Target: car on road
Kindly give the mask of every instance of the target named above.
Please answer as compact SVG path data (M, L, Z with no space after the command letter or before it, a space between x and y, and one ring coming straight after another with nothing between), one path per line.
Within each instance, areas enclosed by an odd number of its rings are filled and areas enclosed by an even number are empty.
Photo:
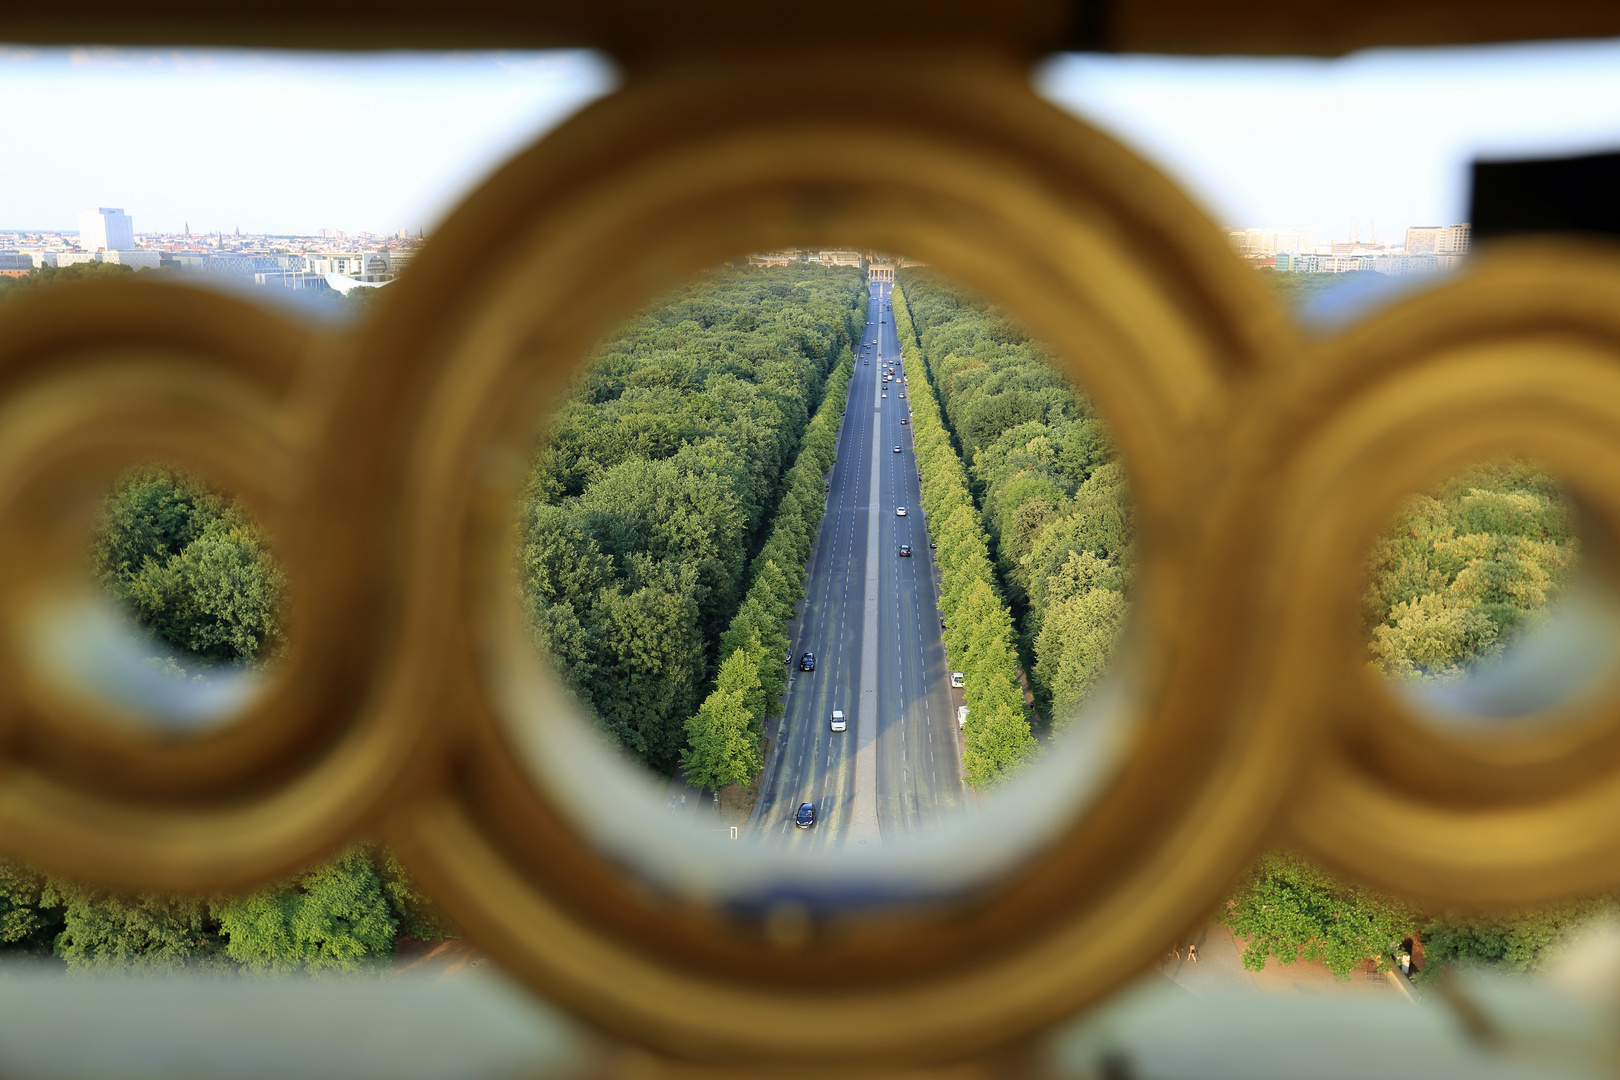
M840 710L835 710L831 712L830 725L830 730L834 732L842 732L846 730L845 714Z
M899 394L899 398L903 400L906 399L906 395L903 391Z
M811 828L815 823L816 811L813 802L806 802L800 805L796 814L795 823L798 828Z
M815 670L816 661L814 656L811 652L806 652L800 657L799 670L807 672Z
M908 425L908 418L902 417L899 422L903 425Z
M887 398L887 396L886 392L885 392L881 394L881 397L885 399Z
M893 453L897 454L902 452L901 448L898 444L893 447Z
M907 516L907 508L903 506L897 507L896 516L901 517Z
M911 557L912 553L911 545L907 544L902 544L899 548L899 557Z

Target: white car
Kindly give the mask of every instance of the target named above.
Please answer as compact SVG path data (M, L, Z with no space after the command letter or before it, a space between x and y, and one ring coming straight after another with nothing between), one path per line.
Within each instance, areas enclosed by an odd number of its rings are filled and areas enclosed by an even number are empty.
M840 710L835 710L831 712L830 725L830 730L834 732L842 732L846 730L845 714Z
M896 509L896 517L903 517L907 516L907 507L901 506Z
M893 453L899 454L903 451L899 445L895 445L893 448Z
M961 672L952 672L951 677L951 686L954 688L960 688L964 687L964 674Z

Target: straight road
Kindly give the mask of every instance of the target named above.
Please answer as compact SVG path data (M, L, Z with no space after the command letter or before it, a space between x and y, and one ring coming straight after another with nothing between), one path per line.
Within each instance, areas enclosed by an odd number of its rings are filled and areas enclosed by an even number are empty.
M835 465L829 477L828 507L812 558L776 754L766 774L753 820L756 833L771 842L807 848L890 843L930 826L966 805L960 774L960 749L952 709L934 585L936 575L922 511L910 430L906 376L900 361L899 343L887 304L890 285L874 283L865 340L876 343L859 351ZM796 829L793 818L801 802L815 802L818 821L813 829ZM828 722L833 709L845 712L848 730L832 733ZM815 672L797 671L798 657L807 650L817 657ZM900 544L911 544L912 557L899 557ZM882 377L892 366L896 377L885 385Z

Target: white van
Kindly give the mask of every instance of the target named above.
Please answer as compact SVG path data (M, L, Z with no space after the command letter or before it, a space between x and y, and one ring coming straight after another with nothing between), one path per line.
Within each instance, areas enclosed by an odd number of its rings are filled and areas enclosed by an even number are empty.
M969 714L969 709L966 705L957 707L957 716L959 729L965 727L966 720Z
M831 713L830 726L830 730L834 732L842 732L846 730L845 714L839 710L835 710Z

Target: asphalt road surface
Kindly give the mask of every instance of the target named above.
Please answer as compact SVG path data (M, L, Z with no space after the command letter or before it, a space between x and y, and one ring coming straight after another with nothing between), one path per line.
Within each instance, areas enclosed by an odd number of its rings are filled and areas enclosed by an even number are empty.
M769 842L808 847L893 843L965 807L958 742L934 587L937 578L922 510L911 435L905 376L923 379L922 372L905 373L887 299L891 285L873 284L866 340L878 342L858 352L825 513L811 562L802 617L788 628L795 650L776 751L766 773L752 823L755 833ZM802 802L815 802L818 820L812 829L795 828L794 815ZM846 713L847 731L830 731L830 715L835 708ZM815 672L798 671L798 659L807 650L818 659ZM914 555L900 558L899 545L910 543ZM897 375L886 385L881 376L892 367Z

